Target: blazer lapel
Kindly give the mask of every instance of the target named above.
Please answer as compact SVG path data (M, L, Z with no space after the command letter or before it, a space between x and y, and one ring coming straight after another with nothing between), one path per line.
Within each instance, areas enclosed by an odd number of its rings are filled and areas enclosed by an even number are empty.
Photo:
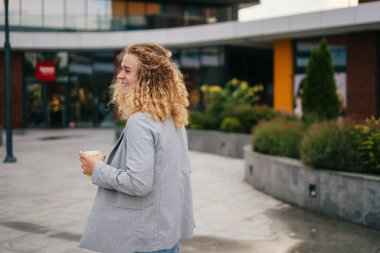
M122 140L124 135L124 131L123 131L117 142L113 148L108 158L106 163L109 164L110 164L120 144Z

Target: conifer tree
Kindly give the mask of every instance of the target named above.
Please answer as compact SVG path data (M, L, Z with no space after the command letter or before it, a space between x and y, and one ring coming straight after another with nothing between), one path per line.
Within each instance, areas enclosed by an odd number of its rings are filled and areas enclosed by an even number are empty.
M302 88L302 108L303 114L302 118L305 123L310 124L310 123L333 119L337 118L339 113L339 103L334 76L334 70L330 53L328 49L327 41L323 38L318 48L313 49L307 67L307 72L305 81Z

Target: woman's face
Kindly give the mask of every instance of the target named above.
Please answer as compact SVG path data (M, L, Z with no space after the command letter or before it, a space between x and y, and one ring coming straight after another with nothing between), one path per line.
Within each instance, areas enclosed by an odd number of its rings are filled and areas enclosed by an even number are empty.
M124 88L125 92L129 92L130 88L134 85L136 78L136 74L138 66L138 59L135 55L131 54L125 54L125 55L122 60L121 65L121 70L117 76L117 78L122 84Z

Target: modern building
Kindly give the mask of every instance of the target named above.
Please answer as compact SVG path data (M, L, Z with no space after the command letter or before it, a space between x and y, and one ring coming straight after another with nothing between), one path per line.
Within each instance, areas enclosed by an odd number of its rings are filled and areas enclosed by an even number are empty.
M112 108L107 110L109 95L107 90L115 71L114 58L122 48L132 43L150 41L163 44L172 50L174 58L184 73L190 95L191 107L195 110L200 104L200 86L204 84L223 84L231 78L246 80L252 85L263 84L264 90L261 101L277 109L292 112L294 107L294 96L303 77L311 49L315 47L323 37L327 38L333 58L338 88L348 115L361 117L380 116L380 31L380 1L360 1L355 4L351 1L337 9L321 7L304 11L271 15L250 18L247 10L258 13L268 0L154 0L137 1L116 0L12 0L10 4L10 13L12 57L12 92L13 126L17 128L49 127L79 127L112 126L114 115ZM5 121L4 80L0 84L0 119L3 126ZM4 79L4 61L0 61L0 78ZM1 5L0 25L3 31L4 9ZM4 58L3 49L0 56ZM3 32L0 37L4 40Z

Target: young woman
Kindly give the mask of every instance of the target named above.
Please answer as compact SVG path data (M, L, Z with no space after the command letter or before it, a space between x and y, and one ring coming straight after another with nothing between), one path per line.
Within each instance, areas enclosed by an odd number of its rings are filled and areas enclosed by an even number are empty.
M116 80L111 87L113 94L112 102L116 104L120 114L128 121L120 138L108 157L107 162L103 162L104 154L92 156L79 152L83 173L92 176L92 183L99 186L97 194L80 243L80 247L96 251L109 253L160 252L174 253L179 252L179 239L191 237L195 226L193 215L191 183L190 178L191 170L188 152L186 131L184 127L188 120L188 94L178 67L171 60L171 53L160 45L146 43L133 45L127 48L119 55L120 69Z

